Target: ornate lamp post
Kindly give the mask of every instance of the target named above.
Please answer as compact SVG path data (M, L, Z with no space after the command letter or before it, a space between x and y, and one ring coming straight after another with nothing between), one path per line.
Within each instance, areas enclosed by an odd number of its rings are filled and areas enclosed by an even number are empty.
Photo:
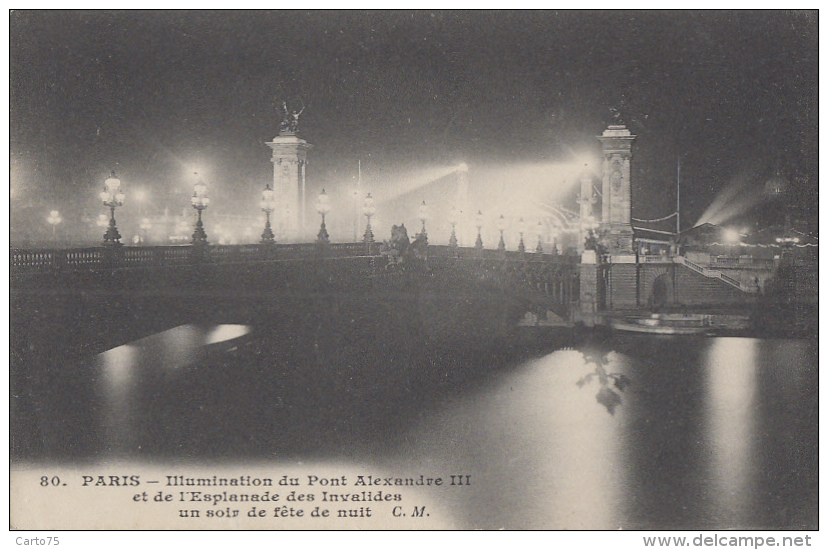
M105 180L104 185L104 190L100 193L100 197L104 205L110 208L110 217L107 230L104 236L104 240L103 244L106 246L121 246L120 240L121 236L117 230L115 216L115 209L123 204L125 197L124 193L120 189L121 182L116 176L114 171L112 171L110 177Z
M62 218L57 210L52 210L46 220L52 227L53 239L53 243L57 244L56 232L56 226L62 222Z
M271 227L270 217L275 208L275 194L269 183L268 183L262 193L262 198L260 202L260 206L265 215L265 224L261 239L262 244L270 245L275 244L274 234Z
M538 221L537 228L537 234L538 240L537 245L535 251L538 255L543 254L542 237L543 229L543 225L542 221Z
M210 199L207 195L207 187L200 179L194 186L194 190L191 199L191 205L197 212L197 219L192 237L192 244L202 246L208 245L207 236L204 230L202 219L202 211L209 206Z
M475 222L477 229L477 236L475 244L475 248L482 251L483 245L481 234L481 230L483 225L483 218L482 211L479 210L475 217Z
M318 197L317 204L317 211L321 216L321 225L317 237L317 242L321 244L328 244L330 241L328 233L326 229L325 217L331 208L329 198L324 189L323 189Z
M450 248L456 249L458 245L456 234L456 227L458 219L457 212L456 208L453 205L449 213L449 222L452 228L449 243Z
M526 224L521 217L518 223L518 229L520 237L518 251L521 255L525 254L525 250L524 235L526 231Z
M505 248L504 233L506 221L502 214L497 221L497 228L500 233L500 238L497 249L501 252L505 252Z
M367 220L366 227L363 237L363 242L368 246L369 254L370 252L371 246L374 242L374 237L371 226L371 218L376 213L376 209L372 195L368 193L364 200L364 202L362 210Z
M427 242L426 222L428 218L428 208L424 200L419 208L418 217L421 221L422 225L420 236Z

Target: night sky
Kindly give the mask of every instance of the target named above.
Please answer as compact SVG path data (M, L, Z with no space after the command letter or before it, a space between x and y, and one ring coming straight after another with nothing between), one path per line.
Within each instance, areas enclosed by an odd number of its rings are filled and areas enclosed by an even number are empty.
M479 173L493 165L567 161L582 153L600 154L596 136L618 116L636 135L633 168L633 217L651 218L674 211L676 160L681 155L682 226L691 227L718 195L740 182L739 194L758 192L776 175L787 184L785 201L815 230L817 213L817 123L818 31L816 12L234 12L14 12L10 19L12 226L24 224L59 206L69 227L104 211L96 197L110 169L115 169L128 189L138 183L152 190L152 208L186 209L191 182L187 180L188 166L205 163L215 210L239 211L242 200L250 202L273 174L266 143L277 134L281 100L305 103L300 135L314 145L308 175L309 190L335 186L355 176L357 159L362 159L364 180L378 186L387 175L430 166L449 166L463 160ZM777 222L780 208L765 203L748 216L760 225Z

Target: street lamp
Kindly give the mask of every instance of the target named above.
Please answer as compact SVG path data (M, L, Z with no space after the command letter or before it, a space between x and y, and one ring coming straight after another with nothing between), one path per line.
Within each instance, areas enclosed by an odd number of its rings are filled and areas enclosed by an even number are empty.
M450 248L454 249L458 247L458 242L456 236L456 225L458 220L457 211L453 205L449 213L449 222L452 228L449 243Z
M207 186L200 180L194 185L193 194L191 198L191 205L197 212L197 219L192 237L192 244L196 245L203 246L208 244L207 237L203 227L202 216L202 211L209 206L210 199L207 195Z
M110 177L105 180L104 185L104 190L100 193L100 197L104 205L110 208L110 218L108 224L108 228L104 236L104 240L103 244L106 246L121 246L120 240L121 236L117 230L115 216L115 209L123 204L125 197L124 193L120 189L121 182L116 176L114 171L112 171Z
M323 189L318 197L317 206L317 211L321 216L321 225L317 237L317 242L321 244L326 244L330 242L329 236L326 227L325 219L326 215L331 209L329 198L324 189Z
M374 237L371 226L371 218L376 213L376 209L372 195L368 193L364 200L364 202L362 210L367 220L366 227L363 237L363 241L369 248L370 253L370 247L374 242Z
M497 228L500 233L500 238L497 249L501 252L505 252L505 248L504 233L506 221L502 214L497 221Z
M56 235L56 226L62 222L62 218L57 210L52 210L47 218L47 222L52 226L53 237L52 241L56 244L57 240Z
M483 224L483 218L482 211L479 210L475 217L475 222L477 229L477 236L475 244L475 248L481 251L483 247L483 243L481 235L481 231Z
M422 223L421 236L424 240L427 240L427 235L426 228L425 224L428 218L428 208L424 200L419 208L418 217Z
M518 252L521 254L525 254L524 234L526 231L526 224L522 218L520 218L518 224L518 229L520 237L518 248Z
M543 254L542 237L543 229L543 225L542 221L538 221L537 228L537 234L538 240L537 245L535 251L538 254Z
M272 230L270 217L275 208L275 194L269 183L268 183L262 193L262 198L260 204L261 209L265 214L265 224L261 239L262 244L275 244L274 234Z

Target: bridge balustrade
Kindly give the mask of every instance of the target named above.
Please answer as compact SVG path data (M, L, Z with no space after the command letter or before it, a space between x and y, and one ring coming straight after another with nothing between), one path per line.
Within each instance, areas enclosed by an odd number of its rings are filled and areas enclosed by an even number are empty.
M12 251L11 264L11 268L18 268L49 271L54 263L54 251L43 250L41 251Z
M123 250L123 263L127 266L152 264L155 258L152 249L146 248L127 248Z
M103 249L96 248L98 249L71 249L65 251L65 265L70 268L75 268L87 266L92 266L97 267L103 264Z
M212 245L205 247L182 245L139 247L101 247L58 250L11 250L11 262L12 275L20 275L69 271L167 267L207 264L221 264L298 261L321 259L339 264L337 271L356 269L363 277L378 273L386 273L386 258L376 252L379 246L375 244L370 247L364 243L299 243L287 244ZM574 268L577 258L546 254L509 252L433 245L428 247L426 265L431 269L451 269L463 271L485 281L530 289L562 301L568 301L577 294L578 272Z
M748 256L736 257L718 256L711 256L710 267L727 268L742 268L773 269L777 263L773 259L759 258L755 258Z
M14 272L49 272L66 269L87 269L123 267L153 267L183 265L195 263L230 263L281 260L295 260L315 257L336 258L350 258L368 256L378 256L380 245L374 244L370 247L363 243L333 243L321 246L317 243L265 245L257 244L235 245L211 245L203 248L187 245L153 246L98 247L57 250L33 250L11 249L10 266ZM549 263L572 261L561 256L546 254L509 252L487 249L464 248L433 245L428 247L428 257L432 259L440 258L469 261L503 262L507 264L528 265L538 262Z
M644 263L650 264L657 263L672 263L672 257L664 255L640 255L638 260Z
M312 288L327 292L338 291L397 289L405 277L412 276L411 283L431 285L451 291L480 292L480 285L510 294L526 301L527 306L543 311L551 309L564 316L579 296L578 258L574 256L482 250L435 245L427 247L427 259L401 265L390 263L385 256L377 253L379 246L360 243L301 243L260 245L212 245L204 247L185 245L141 247L102 247L62 250L11 250L11 279L23 282L29 279L37 284L50 281L51 274L87 272L91 275L114 270L168 268L198 269L199 265L245 266L245 272L271 289ZM208 285L223 285L220 272L211 271ZM249 269L256 264L267 268L259 271Z

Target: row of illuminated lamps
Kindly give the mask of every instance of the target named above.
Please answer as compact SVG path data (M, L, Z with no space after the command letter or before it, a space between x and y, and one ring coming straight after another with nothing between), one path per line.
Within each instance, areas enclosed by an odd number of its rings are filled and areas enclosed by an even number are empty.
M103 189L99 196L104 206L110 208L110 214L107 230L104 235L103 245L108 246L120 246L121 236L117 229L115 214L116 208L124 205L125 195L121 188L121 182L112 170L110 177L105 180ZM191 205L197 212L197 217L192 238L192 243L198 245L207 245L207 238L202 219L202 212L210 205L210 199L207 193L207 186L199 179L194 185L191 200ZM141 229L146 230L149 226L149 220L145 219L141 223ZM107 222L99 220L99 226Z
M116 208L122 206L126 198L121 188L121 182L112 170L110 177L105 180L103 189L99 196L104 206L110 209L109 221L105 222L105 216L101 215L98 224L108 226L104 236L103 245L108 246L119 246L121 237L118 231L115 216ZM192 244L204 246L208 242L202 219L202 212L210 205L210 199L207 193L207 187L200 179L194 184L191 205L197 212L197 217L192 238ZM275 209L276 201L275 192L268 183L262 194L260 208L265 214L265 225L261 239L262 244L275 244L275 236L272 230L270 217ZM330 200L324 188L319 195L316 206L322 222L316 240L321 243L329 243L329 237L326 227L326 216L331 210ZM370 193L365 197L362 210L367 220L366 228L363 239L367 245L374 242L371 220L376 211L373 198ZM452 206L448 220L452 228L449 246L457 248L456 226L458 222L458 211ZM420 237L427 240L426 223L429 217L428 208L424 200L418 210L418 217L422 224ZM477 230L476 248L483 248L481 233L483 225L483 214L479 210L474 220ZM497 221L497 228L500 233L498 250L505 250L504 233L506 226L506 220L502 214ZM527 225L521 217L518 226L520 237L518 251L525 251L524 236L527 230ZM57 210L51 211L46 221L53 227L53 234L57 225L63 221ZM536 251L542 252L541 236L542 232L542 222L538 221L538 240ZM141 229L147 229L149 222L145 219L141 225Z
M738 229L728 228L722 232L724 240L727 244L744 244L741 239L747 236L749 230L745 229L741 233ZM775 240L776 244L789 245L800 243L801 238L787 234L780 237L776 237Z
M102 242L106 246L121 246L121 236L117 228L115 216L116 208L122 206L126 198L121 188L121 182L112 170L110 176L105 180L104 187L99 196L104 206L110 209L108 222L103 214L98 218L97 225L102 227L107 226ZM210 201L205 184L200 179L194 186L190 204L198 214L192 239L192 244L207 244L207 239L202 220L202 212L209 206ZM273 193L268 185L263 194L263 209L268 214L266 227L263 242L270 226L269 215L273 208L264 204L272 205L273 199ZM56 228L63 220L58 210L52 210L46 220L52 226L53 238L55 237ZM149 219L143 218L139 227L144 231L148 230L150 225ZM269 239L273 240L272 231Z
M317 205L317 211L321 216L321 223L320 230L317 236L317 241L323 243L329 242L329 236L326 229L325 219L331 208L329 197L323 189L318 198ZM363 236L363 242L369 245L374 243L374 237L371 224L371 219L377 211L372 195L368 193L364 200L363 213L367 219L365 232ZM458 244L456 229L459 219L459 213L454 206L450 209L448 221L452 228L449 243L450 248L456 248ZM423 200L418 211L418 218L421 223L421 230L417 237L427 242L426 222L429 218L428 206ZM475 217L475 225L477 229L475 248L482 249L483 245L481 232L484 225L482 211L478 211ZM497 220L497 228L500 234L498 250L505 251L504 233L506 228L506 219L502 214ZM528 228L527 223L520 217L517 228L520 236L518 251L525 252L524 236ZM543 252L542 240L543 228L543 223L538 220L537 229L538 242L535 251L539 253ZM263 210L265 201L263 200Z

